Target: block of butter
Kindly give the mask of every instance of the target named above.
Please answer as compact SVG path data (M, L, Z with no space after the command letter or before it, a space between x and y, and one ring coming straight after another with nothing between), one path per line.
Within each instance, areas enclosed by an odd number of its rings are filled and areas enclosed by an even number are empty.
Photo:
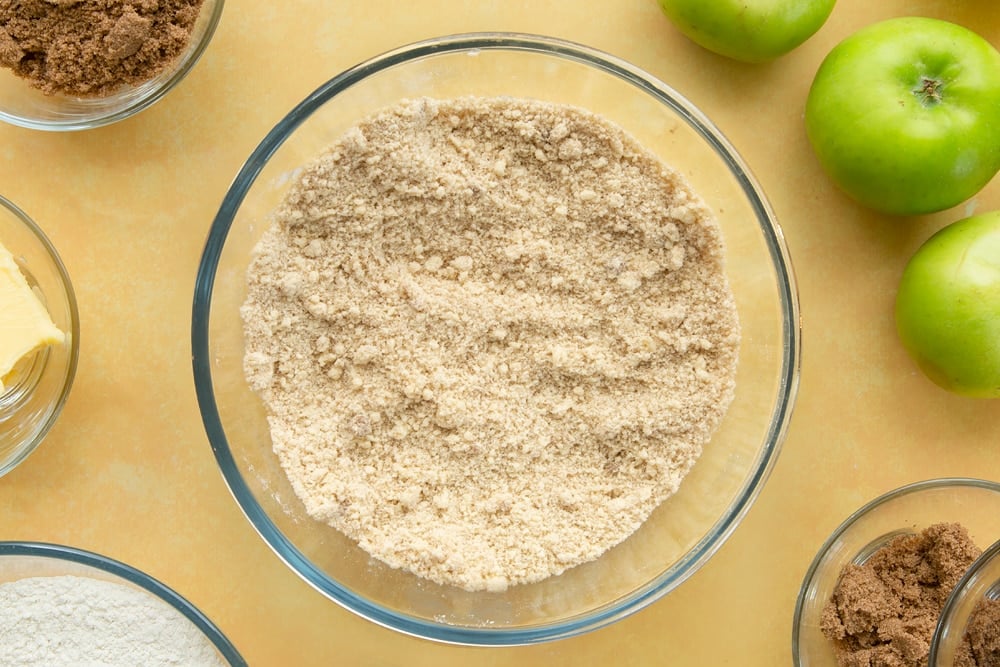
M20 360L35 351L48 345L62 343L65 334L57 328L47 310L28 283L10 252L0 244L0 395L4 390L4 384L12 379L12 371Z

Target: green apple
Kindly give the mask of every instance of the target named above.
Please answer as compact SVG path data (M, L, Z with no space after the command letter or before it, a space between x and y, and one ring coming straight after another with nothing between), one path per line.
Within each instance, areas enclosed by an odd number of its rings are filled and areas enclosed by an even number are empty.
M764 62L785 54L804 42L824 24L834 7L835 0L658 0L662 10L683 34L706 49L737 60L754 63Z
M944 388L962 395L984 398L1000 398L1000 210L966 218L943 228L922 245L906 265L897 294L895 313L898 333L905 347L928 377Z
M817 71L806 101L805 118L808 136L822 165L836 184L862 204L884 213L907 216L949 209L976 194L1000 169L1000 54L990 43L966 28L934 18L903 17L872 24L849 36L830 52Z

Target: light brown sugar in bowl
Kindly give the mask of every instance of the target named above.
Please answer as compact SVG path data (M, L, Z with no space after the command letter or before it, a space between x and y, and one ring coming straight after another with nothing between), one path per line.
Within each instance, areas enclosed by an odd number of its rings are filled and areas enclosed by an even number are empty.
M976 604L961 642L956 651L954 667L1000 667L1000 599L984 598Z
M309 515L342 531L379 560L442 584L493 591L543 579L599 556L631 535L658 505L677 490L723 417L733 396L739 341L738 314L724 272L724 251L720 230L706 205L677 174L609 121L580 109L521 99L473 98L407 100L363 120L300 173L256 250L248 274L248 296L243 307L246 377L267 408L274 450Z
M189 43L203 0L25 0L0 3L0 66L6 67L45 93L87 97L108 95L124 85L137 85L153 78L182 53Z
M821 620L821 631L834 645L838 665L845 667L860 665L887 665L895 667L926 667L933 633L946 600L967 569L981 553L964 526L957 523L938 523L930 526L918 533L897 535L861 564L849 564L843 571L831 598L824 608Z

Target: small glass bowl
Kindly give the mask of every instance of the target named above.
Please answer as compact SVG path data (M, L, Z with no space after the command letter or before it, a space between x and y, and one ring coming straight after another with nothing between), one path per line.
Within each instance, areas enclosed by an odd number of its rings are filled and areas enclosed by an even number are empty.
M105 556L67 546L33 542L12 542L0 542L0 583L12 582L31 577L73 576L90 578L122 585L148 594L167 604L184 617L214 646L222 663L234 667L245 667L247 663L234 646L206 616L188 601L170 588L148 575L128 565Z
M480 33L430 39L383 54L335 76L295 107L263 140L236 177L210 229L196 281L192 328L193 367L197 395L208 439L228 486L251 523L285 563L323 594L366 619L401 632L442 642L476 645L531 644L578 635L620 620L668 594L706 563L733 532L759 494L779 453L798 387L800 349L797 293L783 236L762 191L733 147L702 112L664 83L624 61L584 46L536 35ZM247 385L243 370L244 341L240 307L246 297L246 274L253 248L290 185L291 176L360 119L405 97L453 98L467 95L528 98L583 107L616 123L664 161L677 169L715 212L726 244L726 267L741 322L742 337L734 400L720 427L681 486L631 537L594 561L536 583L511 587L503 593L471 592L434 583L376 561L341 533L308 515L274 453L263 404Z
M37 89L8 69L0 67L0 120L25 128L52 131L72 131L96 128L128 118L158 101L177 85L195 65L209 44L222 14L224 0L204 0L186 49L156 76L138 85L125 85L109 95L100 97L81 97L59 94L48 95Z
M58 417L69 394L77 366L79 350L79 319L76 299L68 274L55 249L43 232L22 210L0 195L0 243L11 253L28 282L40 297L54 323L66 336L61 344L48 346L21 360L16 368L15 377L4 389L0 399L0 478L22 462L42 441Z
M889 492L864 505L841 524L822 546L807 572L796 603L792 632L793 665L813 667L837 667L837 662L832 643L820 631L820 619L824 607L830 599L845 566L852 563L861 564L893 538L903 534L912 534L938 523L958 523L967 528L972 539L981 547L990 544L1000 536L1000 483L967 478L940 478L914 483Z
M928 664L932 667L953 667L957 652L964 639L968 625L979 602L985 600L1000 600L1000 540L991 545L969 569L956 586L945 605L940 618L931 643Z

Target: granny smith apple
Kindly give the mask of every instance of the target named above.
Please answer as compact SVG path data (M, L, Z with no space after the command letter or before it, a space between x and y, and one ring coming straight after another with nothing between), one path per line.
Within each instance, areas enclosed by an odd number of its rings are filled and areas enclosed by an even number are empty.
M804 42L824 24L834 7L835 0L658 0L663 11L682 33L696 43L709 50L740 61L755 63L771 60L790 51Z
M914 215L947 209L975 195L1000 169L1000 54L989 42L965 27L932 18L906 17L886 20L864 27L837 45L820 65L808 94L805 111L807 133L816 154L833 181L856 200L877 211L898 215Z
M966 218L947 226L935 234L918 249L905 268L897 295L895 313L898 333L904 345L920 367L934 382L958 394L984 398L1000 398L1000 210Z

